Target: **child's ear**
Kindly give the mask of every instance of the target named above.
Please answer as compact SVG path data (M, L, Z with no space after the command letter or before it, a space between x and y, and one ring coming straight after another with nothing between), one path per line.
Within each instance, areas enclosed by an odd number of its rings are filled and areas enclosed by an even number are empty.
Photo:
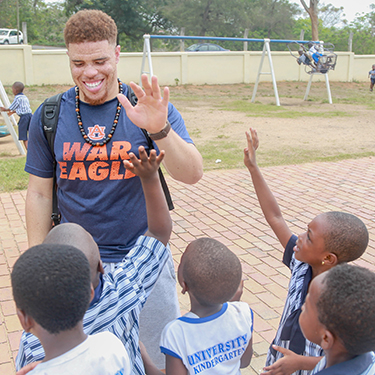
M104 275L105 273L102 261L100 258L98 266L98 270L97 271Z
M323 260L324 264L328 266L330 268L338 264L338 260L337 256L333 253L327 253L324 258Z
M186 283L184 282L186 281L180 281L180 285L182 288L182 289L181 293L184 294L185 294L189 289Z
M332 348L335 342L335 337L329 330L325 329L323 332L323 336L320 345L322 348L322 349L326 351Z
M28 332L32 331L31 330L35 325L35 320L27 314L22 310L18 308L16 310L18 318L24 331Z
M92 301L95 295L95 291L92 283L90 284L91 290L91 294L90 303Z

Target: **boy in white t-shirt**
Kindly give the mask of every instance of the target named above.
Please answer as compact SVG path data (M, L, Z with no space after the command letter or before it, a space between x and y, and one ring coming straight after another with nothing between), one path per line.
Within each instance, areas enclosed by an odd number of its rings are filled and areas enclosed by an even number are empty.
M208 238L199 238L188 245L182 257L178 271L178 278L183 294L188 293L191 305L190 312L171 322L164 328L161 339L161 350L166 356L166 375L193 374L240 374L240 368L246 368L250 363L253 351L252 347L253 313L246 302L228 302L235 294L241 282L242 269L239 259L224 245L216 240ZM157 375L162 373L152 363L143 347L140 347L147 375Z
M120 340L110 332L104 332L88 337L83 330L83 317L94 294L91 282L89 262L83 252L72 246L56 244L42 244L31 248L21 255L15 264L11 275L13 294L17 309L17 315L24 330L37 336L45 349L45 359L28 374L59 375L67 374L74 375L84 374L97 375L127 375L131 373L130 361L126 351Z

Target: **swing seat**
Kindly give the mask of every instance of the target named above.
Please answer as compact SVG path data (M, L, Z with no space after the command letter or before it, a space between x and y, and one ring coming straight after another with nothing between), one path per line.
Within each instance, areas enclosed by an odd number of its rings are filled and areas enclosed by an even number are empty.
M0 127L0 138L3 137L10 135L10 133L5 125L1 126Z

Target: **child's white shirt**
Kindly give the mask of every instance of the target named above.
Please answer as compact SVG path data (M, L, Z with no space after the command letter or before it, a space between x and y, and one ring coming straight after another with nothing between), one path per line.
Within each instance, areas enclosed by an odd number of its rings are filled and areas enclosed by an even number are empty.
M221 310L217 313L204 318L200 318L196 315L190 312L183 316L169 323L164 329L161 338L160 348L163 353L181 359L190 374L199 374L206 375L210 374L240 375L240 360L248 345L251 339L253 330L253 313L247 303L243 302L229 302L224 304Z
M30 375L79 375L83 374L98 375L130 375L131 371L129 357L121 341L113 334L109 332L102 332L95 335L88 336L84 342L67 352L46 362L39 363L33 370L28 373Z

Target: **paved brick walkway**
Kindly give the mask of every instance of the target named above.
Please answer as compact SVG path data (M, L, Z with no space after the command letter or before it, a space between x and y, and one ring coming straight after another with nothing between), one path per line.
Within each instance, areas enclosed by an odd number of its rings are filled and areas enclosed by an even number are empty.
M282 249L262 216L247 170L209 171L197 185L189 186L168 179L176 207L172 214L174 223L174 228L171 240L172 250L177 268L183 250L190 241L200 236L209 236L220 240L239 256L242 262L245 282L245 289L242 299L248 303L254 311L255 318L254 333L254 357L249 368L243 371L243 375L257 374L264 364L267 348L275 333L283 306L289 278L289 270L281 263ZM305 230L307 224L319 213L331 210L338 210L352 213L360 217L366 224L370 233L370 243L367 252L357 264L365 266L375 271L375 158L365 158L329 163L321 163L263 168L263 172L280 205L284 216L290 224L292 230L297 234ZM24 212L25 191L0 195L0 375L14 374L13 360L17 352L20 335L20 327L15 313L10 284L10 270L20 253L27 248ZM180 296L180 302L182 313L189 308L187 296Z

